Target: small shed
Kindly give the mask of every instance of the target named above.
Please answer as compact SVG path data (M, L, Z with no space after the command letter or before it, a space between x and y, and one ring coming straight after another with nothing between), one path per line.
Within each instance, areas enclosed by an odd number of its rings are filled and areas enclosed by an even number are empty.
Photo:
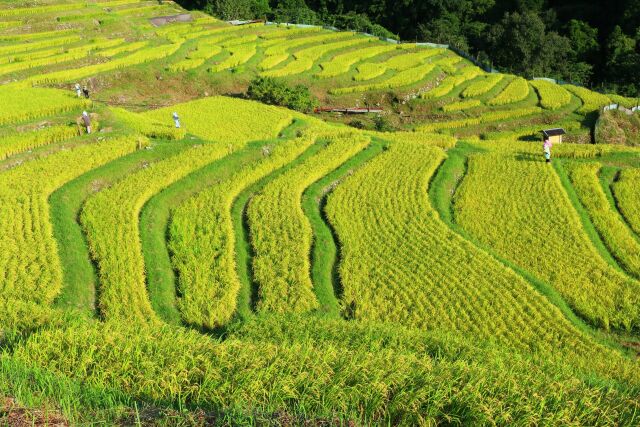
M542 130L543 138L544 139L549 139L552 144L561 143L562 143L562 136L566 134L565 130L561 128L556 128L552 129Z

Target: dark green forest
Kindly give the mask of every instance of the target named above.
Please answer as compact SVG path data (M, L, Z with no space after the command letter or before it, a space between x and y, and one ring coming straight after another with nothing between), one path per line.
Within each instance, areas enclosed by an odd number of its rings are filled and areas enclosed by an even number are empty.
M178 0L184 7L202 9L223 19L245 19L264 18L284 22L330 25L343 29L367 32L381 36L398 38L404 41L425 41L448 44L469 53L488 66L529 78L544 76L577 83L591 88L615 92L630 96L639 96L640 87L640 0L587 1L583 0L308 0L191 0Z

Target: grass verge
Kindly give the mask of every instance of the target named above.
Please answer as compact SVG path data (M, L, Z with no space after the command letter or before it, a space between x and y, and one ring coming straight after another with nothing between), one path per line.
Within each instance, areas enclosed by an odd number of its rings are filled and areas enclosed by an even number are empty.
M467 164L468 156L479 150L463 142L459 142L456 147L447 152L448 157L440 166L429 186L429 199L443 222L459 235L490 255L525 279L539 292L558 308L565 317L580 331L592 337L600 343L610 348L631 356L632 352L622 346L609 335L592 327L576 314L556 290L550 285L540 280L527 271L498 255L490 248L477 241L455 222L453 207L455 193L467 172Z
M95 314L95 293L97 276L89 254L86 238L78 221L78 216L84 202L90 195L112 184L123 177L148 164L178 153L187 147L178 142L163 142L152 145L152 149L139 151L123 157L85 174L66 184L51 195L49 200L51 221L63 272L63 289L56 302L56 306L63 309L70 309L91 315Z
M337 268L339 264L339 249L335 238L335 234L324 213L324 207L327 195L348 175L382 151L387 142L377 139L373 139L369 146L335 170L313 184L304 192L302 200L302 208L313 229L313 240L311 254L311 275L315 293L321 306L319 311L333 317L340 317L340 307L339 300L341 292Z

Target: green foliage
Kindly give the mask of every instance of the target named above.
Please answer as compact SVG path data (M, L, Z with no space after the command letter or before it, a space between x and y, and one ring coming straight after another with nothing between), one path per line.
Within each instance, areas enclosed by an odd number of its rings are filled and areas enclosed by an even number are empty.
M318 101L312 96L308 88L302 85L291 87L283 81L270 77L259 76L252 80L247 91L248 97L255 100L268 104L282 106L298 111L305 112L311 111L318 105Z
M205 11L226 20L249 20L264 17L270 10L269 4L267 0L208 0L204 8Z

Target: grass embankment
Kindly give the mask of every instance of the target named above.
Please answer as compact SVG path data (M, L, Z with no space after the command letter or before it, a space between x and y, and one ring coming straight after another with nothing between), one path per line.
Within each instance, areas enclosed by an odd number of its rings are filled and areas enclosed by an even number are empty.
M341 286L339 282L338 268L339 264L339 250L335 233L326 218L324 211L327 196L344 177L352 173L363 164L381 152L387 143L381 140L374 138L369 146L335 170L309 187L303 194L302 205L303 210L311 225L314 235L311 253L311 275L315 293L321 306L320 311L332 317L340 317L340 306L339 301L341 294Z
M63 270L64 286L56 304L59 308L76 310L91 315L95 314L95 294L97 275L89 255L87 243L81 227L78 222L78 216L84 202L90 195L112 184L127 175L151 163L179 153L188 146L180 142L162 142L154 144L150 150L142 150L116 160L81 176L63 186L50 196L50 212L54 236L58 245L58 251Z
M247 147L194 172L155 195L143 208L140 218L140 226L141 240L147 275L147 284L149 296L153 309L164 321L174 324L179 324L181 320L180 312L176 306L176 275L172 265L169 251L167 247L167 230L173 209L189 198L201 191L223 180L262 157L262 146L275 141L257 141L248 143ZM283 130L280 140L292 138L297 130L301 127L301 123L296 123Z
M468 158L471 154L482 152L479 149L463 142L458 142L456 147L447 151L447 158L441 165L431 182L428 192L429 199L443 222L449 226L452 230L482 250L488 253L500 262L520 275L562 312L565 317L580 331L592 337L602 344L610 348L621 351L627 354L631 354L610 337L611 336L593 328L577 315L573 311L564 299L552 286L537 278L530 273L498 255L490 248L475 239L456 223L453 208L455 201L455 194L458 188L467 172Z
M584 230L599 254L607 263L620 272L625 272L612 255L607 248L598 232L592 222L588 212L580 201L565 169L563 165L563 160L559 159L553 159L552 164L560 180L571 203L579 217Z
M314 144L292 162L261 179L241 192L234 202L232 208L232 218L235 236L236 262L239 278L242 286L238 295L237 311L240 318L245 319L253 315L258 297L258 286L253 277L252 262L254 255L253 248L251 244L250 231L246 215L246 208L252 196L259 191L272 180L303 162L321 150L324 145L320 140Z

